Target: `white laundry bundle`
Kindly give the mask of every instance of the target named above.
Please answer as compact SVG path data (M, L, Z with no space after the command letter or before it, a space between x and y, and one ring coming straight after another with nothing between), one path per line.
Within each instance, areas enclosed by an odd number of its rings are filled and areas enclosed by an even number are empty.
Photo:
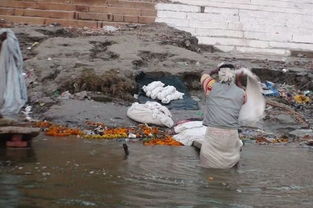
M6 33L7 37L2 43L0 55L0 113L4 115L10 115L18 113L27 101L27 91L25 82L23 74L23 60L18 41L13 31L9 29L0 29L0 35Z
M243 124L252 124L258 121L263 118L266 104L264 96L262 94L262 89L261 85L257 76L248 69L244 68L238 70L236 70L236 74L244 73L247 77L247 84L246 91L247 101L242 107L239 116L239 121Z
M174 86L168 86L164 87L165 84L160 81L154 81L147 85L143 86L143 91L147 94L145 95L153 99L157 99L161 101L162 103L167 104L171 102L172 100L183 99L184 93L179 92Z
M172 119L172 115L170 111L164 106L156 102L151 102L149 101L144 104L134 103L133 103L131 107L128 109L127 114L128 117L136 121L141 123L152 124L169 127L170 129L174 124L174 123Z
M175 133L178 133L172 137L174 138L174 139L184 144L185 145L191 146L193 142L193 141L197 141L201 143L202 143L203 139L204 139L206 130L207 128L202 123L202 121L191 121L175 126L174 129Z

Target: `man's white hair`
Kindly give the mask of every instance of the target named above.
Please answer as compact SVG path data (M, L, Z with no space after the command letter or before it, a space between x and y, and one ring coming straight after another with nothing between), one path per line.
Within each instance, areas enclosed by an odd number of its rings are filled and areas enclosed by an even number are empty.
M221 68L218 73L219 79L220 82L225 83L229 83L234 82L235 78L235 71L233 69L229 68Z

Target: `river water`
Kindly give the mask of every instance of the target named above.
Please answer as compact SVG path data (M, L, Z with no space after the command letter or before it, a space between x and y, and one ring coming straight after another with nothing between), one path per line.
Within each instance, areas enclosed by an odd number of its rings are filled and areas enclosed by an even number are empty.
M128 143L130 153L128 157L123 156L122 142L94 140L86 140L75 138L54 138L38 137L34 139L32 149L1 149L0 160L0 208L9 208L88 207L163 207L191 208L200 207L236 207L240 208L259 207L313 207L313 150L295 144L263 146L252 144L246 144L242 153L242 158L238 169L222 170L205 169L198 166L199 160L198 152L192 147L144 146L140 143Z

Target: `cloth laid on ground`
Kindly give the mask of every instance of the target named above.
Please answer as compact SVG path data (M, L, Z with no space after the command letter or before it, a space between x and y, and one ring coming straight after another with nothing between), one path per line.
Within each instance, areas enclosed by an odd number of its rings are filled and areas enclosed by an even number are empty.
M144 104L134 103L133 103L131 107L128 109L127 114L128 117L138 122L142 123L159 125L160 126L165 126L171 128L174 124L173 120L172 119L172 115L170 111L159 103L155 102L149 102L149 101Z
M164 87L165 84L160 81L154 81L147 85L144 85L142 88L143 90L146 94L146 96L151 98L160 100L163 104L167 104L171 102L172 100L183 99L184 93L182 93L176 90L177 89L173 86L168 86Z
M27 91L25 82L23 74L23 61L22 54L20 50L19 43L13 31L9 29L0 29L0 35L6 33L7 33L7 37L2 43L0 54L0 113L4 115L8 115L17 114L20 110L25 104L27 100Z
M155 81L159 81L166 85L172 86L176 88L176 90L182 93L184 93L183 99L176 100L172 100L170 103L165 105L168 109L187 110L199 110L199 106L197 102L191 98L187 88L184 84L182 80L181 80L176 76L171 75L167 76L161 75L149 75L142 72L140 74L136 76L136 81L138 84L138 102L141 103L145 103L148 101L156 101L151 98L147 96L145 92L142 90L143 86L147 85Z
M243 68L235 71L238 74L243 73L248 76L247 77L247 81L246 94L247 99L246 103L242 106L239 115L239 121L241 125L257 123L256 122L263 118L266 104L264 97L262 94L262 88L259 81L258 77L248 69Z
M203 126L202 121L190 121L182 124L180 124L174 127L174 130L176 134L173 137L175 140L180 142L187 146L191 146L193 142L193 141L197 141L201 143L204 139L206 128L207 127Z
M243 144L241 140L239 139L238 130L234 129L224 129L211 127L207 127L204 140L203 139L200 154L200 165L207 168L214 168L225 169L232 168L240 159L240 151Z

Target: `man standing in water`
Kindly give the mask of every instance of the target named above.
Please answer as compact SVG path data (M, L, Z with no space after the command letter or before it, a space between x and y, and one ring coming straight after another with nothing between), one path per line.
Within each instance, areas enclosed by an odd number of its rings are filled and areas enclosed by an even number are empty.
M201 84L206 95L206 108L203 123L207 128L204 141L203 141L200 153L200 162L201 166L209 168L220 168L225 169L234 167L240 161L240 152L242 144L238 134L239 122L239 113L243 104L245 103L245 92L242 88L238 87L235 83L236 76L234 66L230 64L222 64L215 70L203 73L201 80ZM218 73L218 81L212 78L212 75Z

